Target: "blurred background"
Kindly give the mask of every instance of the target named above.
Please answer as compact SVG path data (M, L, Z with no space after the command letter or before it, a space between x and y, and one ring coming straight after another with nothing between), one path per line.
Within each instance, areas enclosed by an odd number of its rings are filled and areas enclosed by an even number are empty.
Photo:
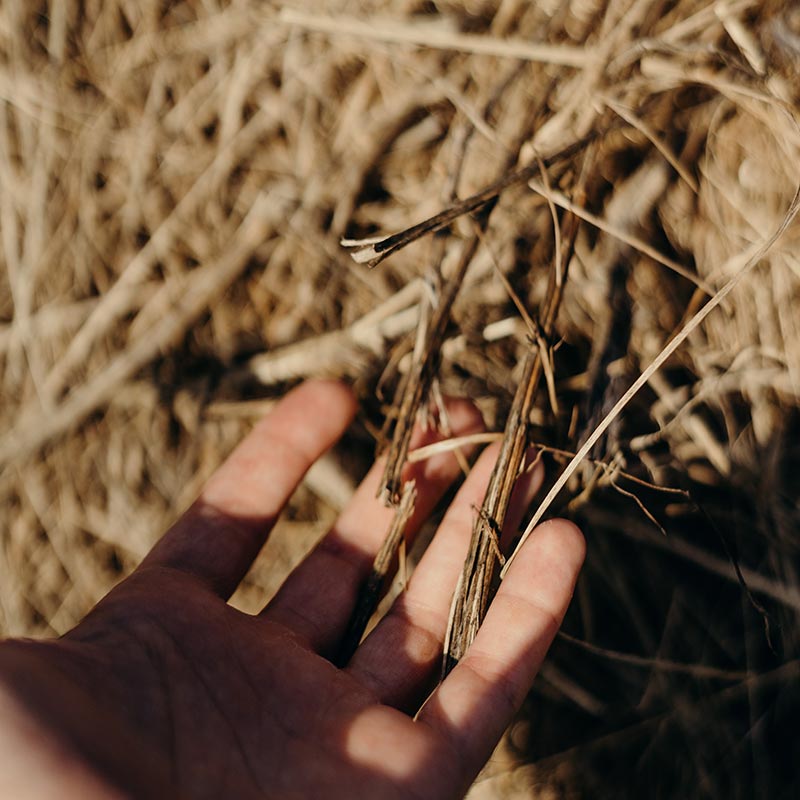
M0 22L0 633L8 636L61 635L137 563L245 432L289 387L308 375L340 376L356 387L362 410L344 441L311 472L233 602L245 610L259 608L334 518L384 442L383 428L409 363L419 320L471 225L464 219L403 249L373 270L352 260L339 240L390 234L412 225L540 157L540 175L502 191L456 299L437 366L434 392L473 398L493 432L503 430L532 333L518 306L535 319L564 243L556 232L572 211L581 217L550 352L551 369L530 413L530 439L543 447L550 482L630 384L699 309L754 257L757 264L616 419L552 509L572 517L586 530L589 557L563 630L528 701L471 793L475 798L658 797L797 797L800 564L800 226L794 222L766 253L759 250L785 219L800 181L800 7L796 2L733 0L544 0L260 2L253 0L2 0Z

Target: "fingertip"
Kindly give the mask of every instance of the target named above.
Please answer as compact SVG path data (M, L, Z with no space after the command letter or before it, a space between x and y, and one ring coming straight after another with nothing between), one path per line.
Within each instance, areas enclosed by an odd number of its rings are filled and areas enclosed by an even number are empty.
M489 477L497 461L501 448L501 442L492 442L482 450L470 473L475 475L474 480L479 476L479 480L484 484L488 483Z
M585 559L586 551L586 543L584 535L578 526L571 521L561 518L555 518L544 522L540 525L534 535L538 535L542 540L542 546L550 550L554 556L560 557L564 563L573 565L576 572L580 569Z
M568 520L561 518L554 518L546 521L537 526L523 546L511 566L509 576L515 572L530 573L531 570L539 570L543 565L563 579L569 579L573 585L585 559L586 547L584 536L578 526Z
M347 414L348 418L354 416L358 405L356 395L350 387L341 381L333 379L315 378L306 381L294 388L285 396L284 401L300 402L305 405L307 403L322 410L335 411L341 414Z
M276 444L280 442L287 446L283 449L294 450L311 464L338 439L351 423L357 409L357 400L351 389L343 383L334 380L312 379L301 384L290 391L282 398L271 412L261 419L251 435L254 442L266 437Z

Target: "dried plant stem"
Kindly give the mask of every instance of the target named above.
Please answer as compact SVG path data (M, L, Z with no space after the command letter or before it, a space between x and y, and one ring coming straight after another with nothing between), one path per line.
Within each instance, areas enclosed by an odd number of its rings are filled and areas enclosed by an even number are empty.
M284 8L279 16L281 22L321 32L358 37L371 40L415 45L482 55L519 59L565 66L584 67L592 61L593 52L585 48L566 45L557 45L509 39L502 39L484 35L466 34L419 24L409 24L387 19L366 20L343 16L323 16L294 9Z
M728 670L702 664L694 664L677 662L666 659L644 657L631 653L621 652L599 646L572 636L560 630L557 637L584 650L609 660L662 672L679 673L690 675L700 678L727 680L743 680L750 677L750 672L735 670Z
M481 509L474 522L470 545L458 587L453 599L444 648L442 672L445 677L462 657L473 640L486 613L494 582L499 553L497 537L503 526L514 486L522 468L527 442L527 426L533 403L543 373L542 348L532 345L524 357L522 373L505 428L503 443L491 476ZM561 241L567 247L559 254L564 260L554 258L548 289L539 322L543 338L547 338L552 334L563 294L564 285L579 223L575 215L569 213L562 224Z
M235 378L254 378L264 385L271 385L309 375L322 373L333 368L344 372L354 367L359 368L365 356L384 356L390 341L412 330L418 315L418 309L423 290L422 279L415 279L378 306L346 328L326 333L290 344L271 352L254 356Z
M457 266L439 293L433 309L424 304L419 307L427 313L421 313L417 339L412 356L411 366L401 385L399 409L382 482L382 494L389 503L397 503L402 469L406 461L414 422L432 386L440 361L445 331L453 304L460 289L467 269L483 239L483 235L497 198L490 198L487 202L478 207L472 236L464 243ZM467 144L476 127L473 122L463 127L454 149L453 177L446 187L444 194L446 200L451 202L455 194ZM505 166L507 170L517 158L532 121L523 118ZM441 284L441 266L443 259L445 239L434 240L436 276ZM510 79L491 95L482 113L486 116L510 84ZM466 472L467 464L459 451L456 455ZM446 412L440 417L446 426Z
M556 153L544 159L537 159L532 163L514 171L508 172L496 181L473 195L455 203L448 208L421 222L387 237L358 240L342 240L341 245L351 248L351 257L358 263L366 263L370 268L374 268L389 256L425 235L441 230L463 215L473 212L495 199L507 188L530 181L539 173L542 163L546 166L550 167L567 161L605 132L597 131L563 148Z
M445 439L410 451L407 459L408 463L418 463L439 454L456 451L468 446L495 442L503 440L503 434L498 432L489 432L485 433L473 434Z
M491 476L483 504L474 521L471 542L457 590L453 600L444 651L443 677L447 675L463 655L476 634L487 607L497 559L495 539L497 530L504 520L513 487L522 465L527 437L527 421L541 372L539 349L535 348L526 352L522 376L508 418L502 447Z
M386 466L381 484L381 491L387 501L394 504L400 501L401 474L407 455L416 413L429 389L438 365L438 355L449 319L452 305L457 295L467 269L480 243L476 233L463 243L458 262L453 273L447 280L441 292L429 323L423 345L415 355L405 381L395 429L387 456Z
M401 544L404 540L404 532L413 514L417 496L417 492L413 480L404 485L401 497L389 530L379 551L374 560L371 572L361 590L346 633L343 639L337 658L337 663L346 666L359 644L367 625L379 602L384 585Z

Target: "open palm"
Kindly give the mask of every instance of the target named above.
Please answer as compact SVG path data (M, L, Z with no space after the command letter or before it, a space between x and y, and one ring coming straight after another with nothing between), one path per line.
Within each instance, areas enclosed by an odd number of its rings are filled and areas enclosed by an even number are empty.
M342 670L330 660L342 638L359 591L392 517L375 497L380 471L374 467L334 526L259 615L243 614L226 602L251 565L282 508L309 466L339 438L352 417L355 402L346 388L334 383L313 381L290 393L235 451L184 517L163 537L139 568L116 588L71 632L56 642L16 642L0 644L0 674L28 709L69 745L107 785L128 796L205 798L324 797L440 798L463 795L525 695L566 610L583 556L583 538L564 520L543 524L514 562L471 649L444 682L428 697L438 673L450 602L468 544L474 507L480 502L496 453L485 451L457 495L405 591ZM458 472L454 457L441 454L413 468L419 493L411 530L416 530ZM478 429L481 421L469 404L451 404L452 424L460 434Z

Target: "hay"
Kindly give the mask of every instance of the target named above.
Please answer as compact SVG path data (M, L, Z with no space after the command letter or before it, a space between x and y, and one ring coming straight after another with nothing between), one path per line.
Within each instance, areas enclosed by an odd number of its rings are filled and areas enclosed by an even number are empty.
M532 398L530 439L546 446L550 484L640 373L780 227L800 181L800 17L792 4L746 0L548 0L544 2L329 2L323 15L309 3L64 1L34 4L10 0L0 8L0 352L4 401L0 410L0 630L15 635L63 633L134 565L273 398L303 376L325 374L350 378L363 398L363 412L348 441L311 474L234 602L257 609L343 505L364 468L403 385L426 389L400 415L400 428L439 392L475 397L493 432L502 432L526 368L531 319L537 320L553 274L566 274L553 336L538 339L542 377ZM649 795L788 796L792 785L790 720L796 710L798 581L800 369L800 225L793 223L610 425L555 500L554 510L571 513L589 532L589 558L565 630L525 710L475 795ZM378 241L421 222L500 182L484 233L464 214L370 269L352 259L340 239ZM463 253L470 258L451 298L447 288ZM422 326L439 308L435 342ZM658 492L625 476L684 492ZM565 224L581 218L573 245Z

